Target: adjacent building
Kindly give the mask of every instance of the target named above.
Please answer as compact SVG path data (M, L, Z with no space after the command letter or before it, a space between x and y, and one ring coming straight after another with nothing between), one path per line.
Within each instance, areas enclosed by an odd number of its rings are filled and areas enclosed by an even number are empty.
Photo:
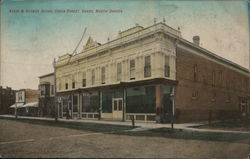
M43 116L54 117L56 110L55 112L56 107L55 102L55 82L54 73L50 73L39 77L39 116Z
M9 107L14 109L14 113L15 115L28 116L37 116L38 114L38 90L26 89L19 89L21 90L16 90L15 95L15 103Z
M11 87L9 87L3 88L1 85L0 88L0 114L12 114L13 112L9 107L13 104L15 103L15 90L12 90Z
M76 119L94 119L129 120L133 117L137 121L169 122L174 115L177 122L184 122L208 120L208 118L216 120L221 118L225 119L236 118L250 113L249 98L249 70L223 58L203 48L199 45L200 37L195 35L192 43L182 38L181 32L170 27L164 23L160 22L149 27L136 26L127 30L120 32L115 40L109 41L105 44L101 44L95 41L90 37L81 53L75 55L67 54L60 57L54 62L58 112L59 117L69 116Z

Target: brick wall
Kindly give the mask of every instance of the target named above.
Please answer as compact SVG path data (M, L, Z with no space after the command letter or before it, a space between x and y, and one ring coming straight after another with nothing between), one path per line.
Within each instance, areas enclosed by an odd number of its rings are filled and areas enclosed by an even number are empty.
M177 122L204 121L208 120L210 115L211 118L212 116L212 120L217 120L235 118L239 117L240 115L239 97L246 97L250 94L247 94L249 86L248 78L247 75L244 75L227 67L217 63L195 54L179 49L177 51L176 68L176 77L179 83L176 89L175 103L177 110ZM194 73L196 71L196 77L195 77ZM214 83L213 80L213 73L214 75Z
M29 103L38 102L38 90L25 90L25 93L26 103Z

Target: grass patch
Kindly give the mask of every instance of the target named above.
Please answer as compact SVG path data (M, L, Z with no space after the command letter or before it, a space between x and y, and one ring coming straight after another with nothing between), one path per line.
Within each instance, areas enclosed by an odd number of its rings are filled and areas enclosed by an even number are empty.
M187 130L178 129L164 128L157 128L159 129L155 129L144 131L139 131L135 132L135 131L122 132L118 132L118 134L122 135L137 136L157 137L171 138L175 139L194 140L214 141L231 142L239 142L242 140L246 139L250 139L250 135L248 134L223 133L219 132L220 133L214 132L202 132Z
M234 120L218 122L204 125L195 127L198 128L208 128L213 129L213 128L217 129L228 130L235 130L246 131L250 131L250 119L242 119L238 120Z
M73 129L80 130L98 132L109 133L119 131L121 131L130 130L134 128L131 126L116 125L106 124L91 123L77 122L71 122L48 120L31 119L27 119L17 118L19 119L12 118L0 117L0 119L5 119L19 122L23 122L33 124L45 125L47 126L60 127Z

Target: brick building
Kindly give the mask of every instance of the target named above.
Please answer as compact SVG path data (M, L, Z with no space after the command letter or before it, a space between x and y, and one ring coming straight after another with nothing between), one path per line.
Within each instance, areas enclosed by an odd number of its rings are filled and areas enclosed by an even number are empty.
M90 37L81 53L74 55L67 54L58 58L54 65L55 69L56 89L58 105L58 115L63 117L67 114L73 118L125 120L129 120L133 117L138 121L143 121L170 122L174 114L176 122L202 121L212 117L212 120L237 118L242 115L249 115L249 70L223 58L199 46L199 37L195 36L192 43L183 39L179 30L176 30L161 22L146 28L138 25L125 31L119 32L117 38L104 44L101 44L95 41Z
M3 88L1 85L0 88L0 114L11 114L13 113L11 109L9 107L13 104L15 103L15 90L13 90L9 87Z

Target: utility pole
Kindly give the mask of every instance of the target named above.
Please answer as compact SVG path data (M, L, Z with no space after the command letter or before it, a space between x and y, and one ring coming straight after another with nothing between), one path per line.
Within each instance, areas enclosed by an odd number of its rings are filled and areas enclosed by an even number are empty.
M57 106L58 108L57 96L56 81L56 61L55 57L53 62L54 72L54 89L55 95L54 100L55 114L54 113L55 117L55 120L57 123L58 119L58 115Z

